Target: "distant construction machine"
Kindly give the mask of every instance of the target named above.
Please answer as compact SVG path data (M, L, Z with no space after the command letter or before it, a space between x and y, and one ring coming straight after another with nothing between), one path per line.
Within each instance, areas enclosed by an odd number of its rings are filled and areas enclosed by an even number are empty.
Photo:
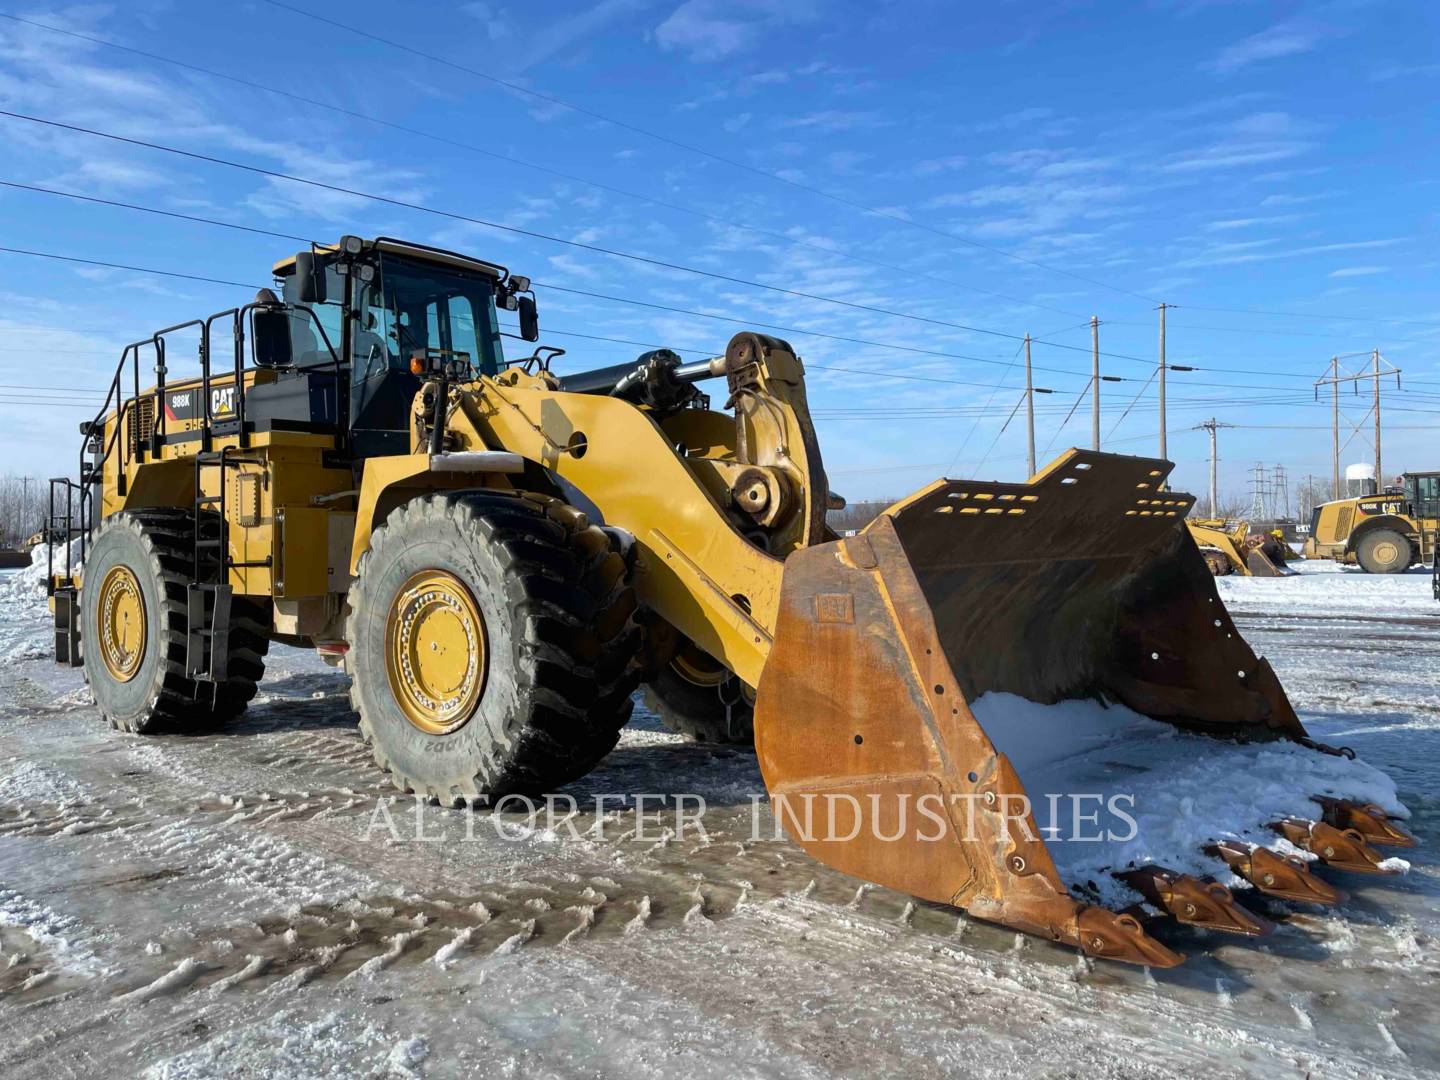
M1321 503L1311 512L1310 534L1304 545L1304 557L1311 559L1329 559L1359 565L1365 572L1380 574L1401 572L1416 564L1433 564L1440 521L1440 472L1404 473L1400 483L1379 493Z
M1187 519L1186 526L1212 574L1217 577L1235 574L1260 577L1282 577L1290 573L1284 568L1292 553L1282 537L1271 533L1252 533L1248 521L1231 522L1221 519Z

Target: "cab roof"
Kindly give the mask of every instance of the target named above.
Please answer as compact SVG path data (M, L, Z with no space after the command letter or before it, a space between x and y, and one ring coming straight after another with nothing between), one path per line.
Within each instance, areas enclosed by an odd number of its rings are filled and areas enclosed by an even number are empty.
M508 272L505 268L493 263L427 245L380 237L365 243L368 248L405 256L414 259L481 273L499 279L506 277ZM274 276L283 277L294 274L296 257L292 255L275 263L272 268ZM341 244L315 244L315 250L320 253L335 252L341 250Z

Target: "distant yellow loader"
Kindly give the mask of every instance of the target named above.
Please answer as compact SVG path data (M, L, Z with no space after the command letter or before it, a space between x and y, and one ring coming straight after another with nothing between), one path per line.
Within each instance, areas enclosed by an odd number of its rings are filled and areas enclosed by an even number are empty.
M1274 577L1287 576L1288 550L1278 529L1269 534L1251 534L1249 524L1243 521L1233 523L1216 519L1186 520L1186 525L1212 574L1219 577L1235 573L1243 576Z

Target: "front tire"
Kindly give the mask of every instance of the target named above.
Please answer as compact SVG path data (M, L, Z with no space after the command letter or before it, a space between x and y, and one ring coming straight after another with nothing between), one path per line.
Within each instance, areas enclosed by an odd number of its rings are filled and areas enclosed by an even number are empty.
M512 794L541 794L585 775L613 748L630 713L637 674L632 663L639 642L628 564L611 537L572 507L548 496L487 490L438 494L402 505L373 535L351 594L348 666L362 735L396 787L451 805Z
M1411 565L1413 554L1411 544L1407 537L1391 529L1375 529L1361 538L1356 549L1357 562L1367 573L1384 574L1403 572Z
M268 628L262 604L239 597L232 598L228 677L214 689L214 703L210 701L211 688L186 677L187 624L186 592L192 568L193 520L185 511L156 509L118 513L102 522L91 545L81 578L81 646L85 676L100 711L116 729L133 733L206 727L232 719L244 710L263 674Z

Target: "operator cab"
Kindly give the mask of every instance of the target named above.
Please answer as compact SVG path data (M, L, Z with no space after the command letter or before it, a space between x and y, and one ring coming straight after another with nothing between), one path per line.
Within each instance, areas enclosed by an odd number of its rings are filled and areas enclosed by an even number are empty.
M339 355L337 397L355 457L408 453L410 447L409 418L412 401L428 374L443 365L454 380L496 374L505 366L496 306L520 311L523 336L532 341L538 333L529 282L496 264L423 245L384 238L368 241L352 236L333 246L314 247L274 266L289 310L290 361L296 371L322 371L331 354L315 330L317 322Z
M1405 473L1403 478L1406 497L1412 508L1412 513L1415 517L1429 519L1440 518L1440 473Z

